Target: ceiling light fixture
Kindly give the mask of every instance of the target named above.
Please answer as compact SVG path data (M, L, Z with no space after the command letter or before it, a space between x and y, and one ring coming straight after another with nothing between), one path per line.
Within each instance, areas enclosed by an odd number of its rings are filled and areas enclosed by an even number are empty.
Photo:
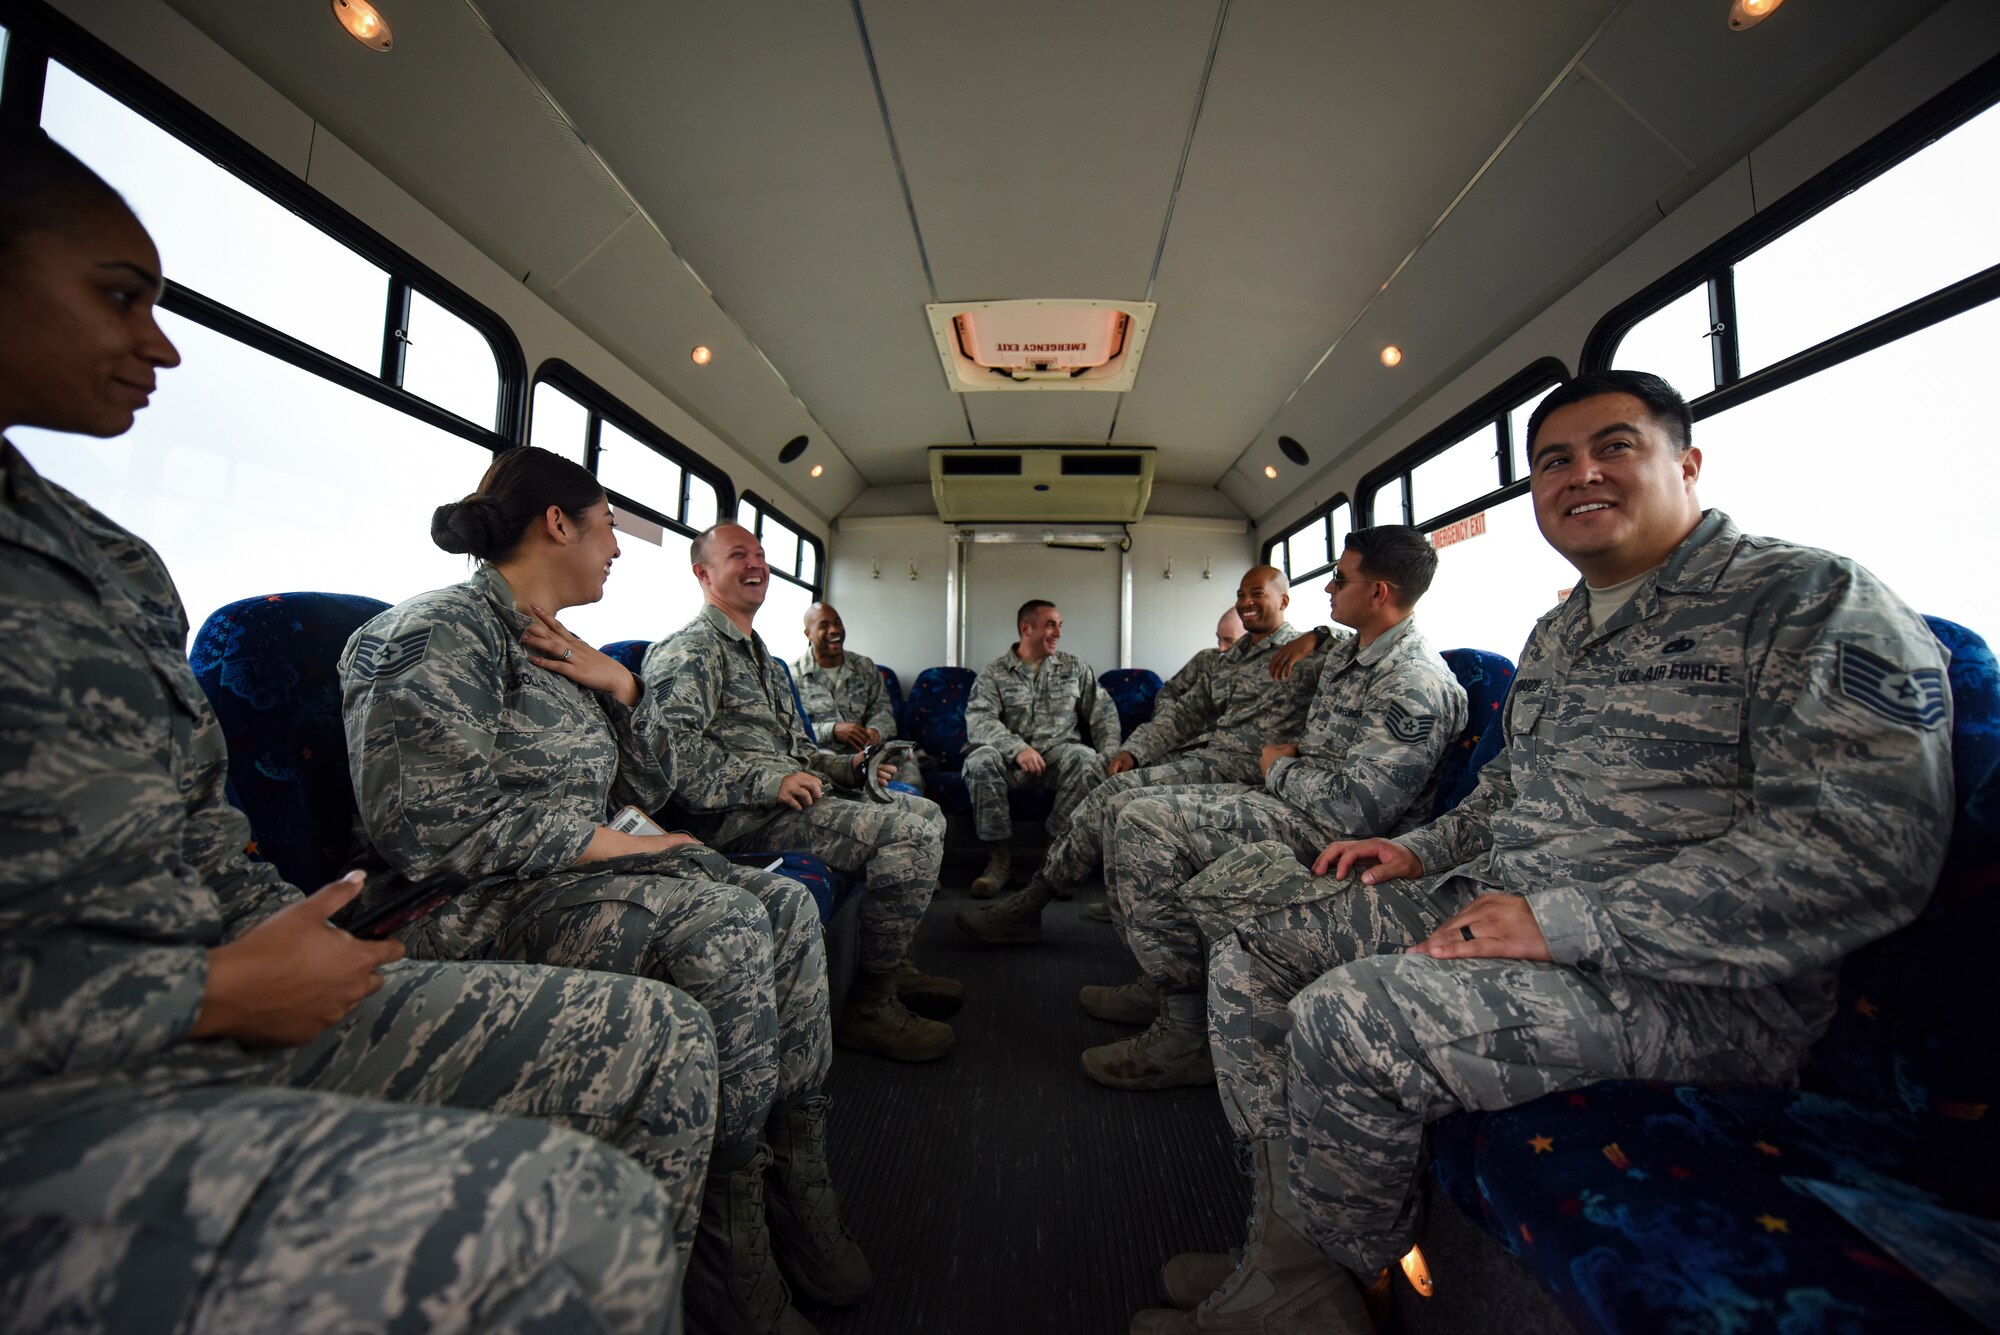
M357 41L372 50L385 53L392 48L392 35L388 23L367 0L332 0L331 7L338 22Z
M1731 30L1741 32L1757 25L1778 9L1784 0L1733 0L1729 12L1727 22Z
M691 351L690 356L694 364L698 366L706 366L712 361L714 355L712 349L706 345L697 345Z
M1275 480L1278 476L1278 471L1274 465L1266 465L1263 470L1264 474L1266 478Z
M824 465L816 464L810 469L810 477L817 478L824 474Z
M1384 347L1380 354L1380 362L1386 367L1396 367L1403 358L1403 353L1399 346L1391 344Z

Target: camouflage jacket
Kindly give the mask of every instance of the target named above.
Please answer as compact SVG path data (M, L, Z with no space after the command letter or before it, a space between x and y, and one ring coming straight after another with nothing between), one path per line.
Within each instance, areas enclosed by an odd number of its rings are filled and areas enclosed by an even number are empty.
M269 866L248 860L248 822L225 798L226 756L222 733L184 658L188 622L170 578L154 550L72 495L42 479L10 443L0 446L0 620L10 648L0 659L0 991L0 1127L33 1119L59 1106L75 1109L80 1090L105 1081L138 1082L164 1067L207 1069L210 1076L251 1063L244 1050L227 1041L187 1042L207 985L207 952L299 897Z
M1090 744L1107 759L1120 749L1120 725L1115 706L1088 663L1060 650L1044 660L1036 673L1010 649L978 672L966 711L968 747L992 745L1010 759L1029 746L1041 752L1061 743L1084 741L1079 724L1080 705L1089 691Z
M531 663L521 638L533 620L517 609L512 590L496 569L482 564L465 583L417 596L371 619L349 641L339 662L349 763L366 839L386 863L414 881L440 874L470 887L442 917L481 922L506 906L486 902L504 885L573 867L612 808L630 802L648 811L664 802L674 769L673 753L654 749L646 700L635 710Z
M671 749L681 764L673 795L695 812L751 812L741 826L767 818L786 776L803 771L850 788L855 786L851 756L820 750L797 713L785 664L771 655L759 634L745 635L718 607L706 606L684 629L648 648L641 669L651 704L653 734L662 752ZM732 822L725 820L717 838L724 843L733 837Z
M1266 788L1331 832L1348 837L1385 836L1414 828L1429 818L1444 755L1463 730L1468 717L1467 694L1410 617L1360 649L1358 638L1349 636L1327 652L1296 757L1277 757L1265 777Z
M1189 690L1210 671L1223 651L1211 646L1200 650L1178 671L1164 682L1155 699L1155 716L1169 709L1174 701Z
M1300 633L1286 622L1256 644L1246 635L1227 651L1216 654L1205 673L1181 673L1192 680L1163 707L1156 696L1154 719L1136 728L1119 749L1130 752L1139 768L1155 764L1174 752L1196 750L1258 755L1264 745L1297 739L1327 659L1327 634L1312 655L1299 662L1285 682L1274 681L1269 674L1270 659L1277 649L1297 638Z
M1535 625L1505 707L1506 747L1482 770L1478 788L1454 811L1401 839L1431 869L1528 897L1555 960L1601 977L1614 991L1628 979L1699 985L1692 992L1777 988L1808 1042L1829 1020L1838 960L1914 917L1926 901L1943 862L1953 808L1947 656L1921 619L1856 563L1825 552L1740 533L1723 512L1710 510L1690 537L1598 632L1592 632L1582 586Z
M838 722L852 722L876 730L885 740L897 736L896 726L886 687L874 660L849 650L844 653L843 669L836 685L831 671L820 667L810 650L792 663L792 671L805 711L812 722L814 739L824 747L835 747L833 729Z

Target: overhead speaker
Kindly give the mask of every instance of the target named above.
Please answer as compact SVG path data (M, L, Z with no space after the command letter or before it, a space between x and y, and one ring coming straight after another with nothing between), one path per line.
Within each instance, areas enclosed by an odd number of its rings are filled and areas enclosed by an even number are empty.
M1278 442L1278 446L1287 459L1301 467L1309 465L1309 455L1303 446L1294 438L1280 435Z
M798 459L806 450L809 444L809 437L802 434L793 438L784 445L778 453L778 461L782 464L788 464Z

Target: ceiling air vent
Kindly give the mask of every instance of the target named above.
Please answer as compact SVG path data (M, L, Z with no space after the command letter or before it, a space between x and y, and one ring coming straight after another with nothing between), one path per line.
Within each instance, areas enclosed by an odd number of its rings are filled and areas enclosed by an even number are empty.
M932 304L926 307L949 388L956 392L1013 391L1125 391L1132 387L1156 305L1146 302L1025 299L1019 300Z
M947 522L1017 522L1132 523L1143 516L1154 478L1154 451L1143 447L1108 447L1084 450L1072 446L984 447L948 446L931 448L929 455L933 492L940 517Z

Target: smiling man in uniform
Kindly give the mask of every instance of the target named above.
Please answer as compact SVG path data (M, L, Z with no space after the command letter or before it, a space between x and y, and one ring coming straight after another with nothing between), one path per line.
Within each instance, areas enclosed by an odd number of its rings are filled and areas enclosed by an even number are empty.
M1946 656L1922 620L1862 567L1826 552L1747 534L1695 498L1702 462L1683 398L1656 376L1620 371L1583 376L1554 390L1530 418L1530 479L1538 526L1583 579L1532 631L1504 712L1505 746L1461 806L1407 835L1330 845L1307 876L1283 846L1253 845L1221 858L1189 886L1190 895L1242 896L1245 887L1279 887L1285 903L1219 937L1209 958L1210 1022L1224 1110L1251 1151L1259 1203L1242 1256L1186 1255L1168 1263L1169 1294L1193 1310L1151 1309L1134 1318L1134 1332L1321 1330L1367 1332L1358 1290L1412 1245L1425 1123L1460 1108L1498 1109L1613 1077L1788 1086L1831 1018L1840 961L1918 914L1942 866L1953 805Z

